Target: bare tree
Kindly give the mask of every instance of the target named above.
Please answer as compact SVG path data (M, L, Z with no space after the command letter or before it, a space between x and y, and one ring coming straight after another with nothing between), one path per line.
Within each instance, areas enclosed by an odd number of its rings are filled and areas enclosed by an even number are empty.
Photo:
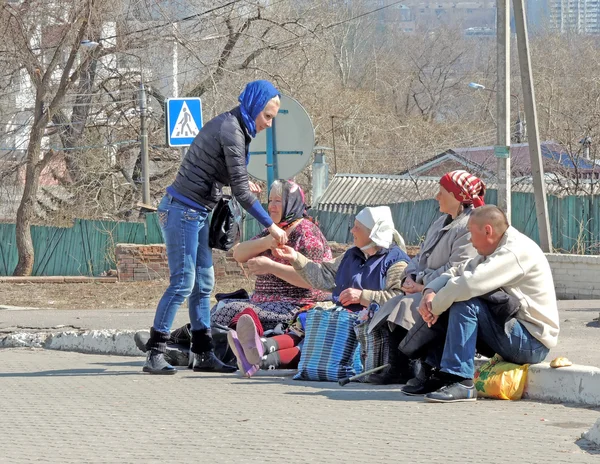
M6 34L8 52L23 66L35 90L35 104L25 161L25 181L23 195L17 212L16 237L19 259L13 275L30 275L33 267L34 253L30 229L34 213L34 204L38 193L40 176L42 172L56 156L56 151L51 149L42 151L42 140L49 123L59 110L67 92L80 78L89 65L89 57L78 61L78 54L82 41L90 31L94 16L102 10L98 5L106 7L101 1L82 0L80 1L55 1L51 6L30 2L15 5L3 4L0 16L0 21ZM44 41L40 40L44 31L40 29L42 24L48 26L49 32Z

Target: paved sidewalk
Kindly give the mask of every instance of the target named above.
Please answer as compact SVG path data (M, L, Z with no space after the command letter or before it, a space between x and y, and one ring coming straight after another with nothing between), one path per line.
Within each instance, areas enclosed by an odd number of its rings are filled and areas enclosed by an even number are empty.
M394 462L423 463L506 462L543 463L598 463L600 449L579 437L599 419L600 410L524 401L514 402L486 400L448 405L423 403L417 398L406 397L393 388L352 384L343 388L327 383L307 383L273 377L260 377L247 380L232 375L196 374L186 370L174 376L151 376L140 373L142 358L108 356L30 349L0 349L0 413L4 423L0 431L1 462L19 463L40 462L63 463L156 463L160 462L221 463L385 463Z
M147 329L153 319L154 311L118 310L71 311L10 308L0 306L0 347L33 347L100 354L137 356L142 354L135 345L133 338L136 329ZM600 404L600 352L597 348L600 335L600 326L596 319L600 311L600 300L584 301L560 301L561 332L558 346L551 350L547 362L558 356L567 356L574 364L571 368L551 369L546 362L530 367L524 394L527 398L552 402L575 403L594 406ZM182 308L175 321L174 328L187 322L187 311Z

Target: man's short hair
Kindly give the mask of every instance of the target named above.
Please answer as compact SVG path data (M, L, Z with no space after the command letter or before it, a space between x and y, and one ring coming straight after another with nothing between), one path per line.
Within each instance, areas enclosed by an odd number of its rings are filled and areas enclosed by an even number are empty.
M474 222L480 226L488 224L496 231L503 233L509 226L508 220L505 213L500 208L495 205L484 205L473 210L470 216L469 220Z

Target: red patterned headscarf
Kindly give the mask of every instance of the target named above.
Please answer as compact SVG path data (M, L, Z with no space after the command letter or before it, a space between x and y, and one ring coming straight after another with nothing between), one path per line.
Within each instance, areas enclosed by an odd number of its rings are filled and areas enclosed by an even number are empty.
M452 193L457 200L464 204L471 204L476 208L484 205L484 196L486 188L482 180L464 170L456 170L446 174L440 179L440 183L448 192Z

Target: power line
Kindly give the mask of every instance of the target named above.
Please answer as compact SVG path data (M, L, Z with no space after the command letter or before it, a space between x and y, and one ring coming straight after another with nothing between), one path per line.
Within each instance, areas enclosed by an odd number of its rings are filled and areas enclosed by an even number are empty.
M405 3L405 1L397 1L392 3L369 11L341 21L327 26L323 28L325 30L360 18L371 14L388 8L400 4Z
M246 0L233 0L227 3L184 18L177 20L170 21L164 24L156 25L147 27L143 29L132 31L117 35L102 38L97 41L105 41L116 38L135 34L166 27L175 24L182 22L185 22L198 17L203 16L235 4Z
M128 145L135 144L139 143L139 140L127 140L114 142L98 145L90 145L71 147L56 147L42 148L42 150L67 151L72 151L85 149L104 148L113 146ZM12 151L17 150L23 150L23 148L13 147L4 147L0 146L0 150Z

